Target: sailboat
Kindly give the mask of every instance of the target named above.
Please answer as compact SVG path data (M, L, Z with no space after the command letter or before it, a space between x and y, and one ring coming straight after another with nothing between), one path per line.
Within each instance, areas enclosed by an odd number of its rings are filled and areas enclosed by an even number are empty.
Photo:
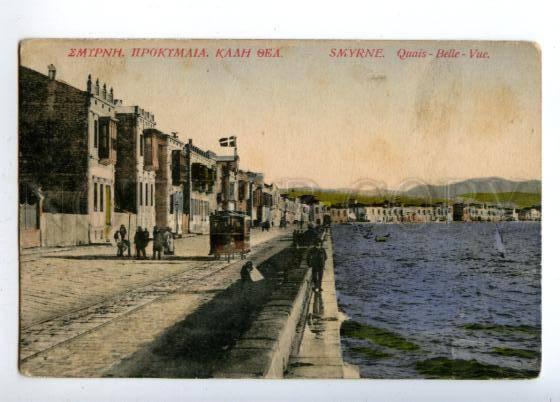
M496 249L501 258L505 258L505 248L502 235L499 229L497 223L496 225L495 239L496 243Z

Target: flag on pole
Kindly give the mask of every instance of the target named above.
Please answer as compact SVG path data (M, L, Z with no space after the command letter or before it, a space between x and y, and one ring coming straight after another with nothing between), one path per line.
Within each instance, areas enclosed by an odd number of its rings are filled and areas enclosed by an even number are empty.
M232 136L228 137L224 137L219 139L219 142L220 146L225 147L235 147L236 145L236 138L235 136Z

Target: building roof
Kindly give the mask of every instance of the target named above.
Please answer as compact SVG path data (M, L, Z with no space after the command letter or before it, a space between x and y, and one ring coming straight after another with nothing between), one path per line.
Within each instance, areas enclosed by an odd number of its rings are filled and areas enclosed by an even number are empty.
M216 155L215 158L216 161L221 162L233 162L238 160L239 159L238 156L234 155Z

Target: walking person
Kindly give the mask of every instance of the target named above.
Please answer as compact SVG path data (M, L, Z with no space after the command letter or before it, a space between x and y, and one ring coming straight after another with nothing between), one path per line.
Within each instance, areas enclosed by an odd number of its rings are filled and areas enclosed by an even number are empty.
M157 255L157 259L161 260L161 259L164 243L163 233L154 226L153 231L153 255L152 259L155 260Z
M309 251L307 258L307 263L312 269L312 279L315 292L316 291L322 291L322 280L324 271L325 263L327 259L327 255L325 249L321 245L318 240L313 247Z

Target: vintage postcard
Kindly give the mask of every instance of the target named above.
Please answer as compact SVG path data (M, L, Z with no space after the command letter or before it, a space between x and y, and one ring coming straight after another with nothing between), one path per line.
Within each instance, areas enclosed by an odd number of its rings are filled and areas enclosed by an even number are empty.
M19 202L20 302L19 366L24 375L46 377L278 378L340 378L521 379L539 376L541 361L541 55L538 45L529 42L453 41L176 40L100 40L32 39L20 43L19 90Z

